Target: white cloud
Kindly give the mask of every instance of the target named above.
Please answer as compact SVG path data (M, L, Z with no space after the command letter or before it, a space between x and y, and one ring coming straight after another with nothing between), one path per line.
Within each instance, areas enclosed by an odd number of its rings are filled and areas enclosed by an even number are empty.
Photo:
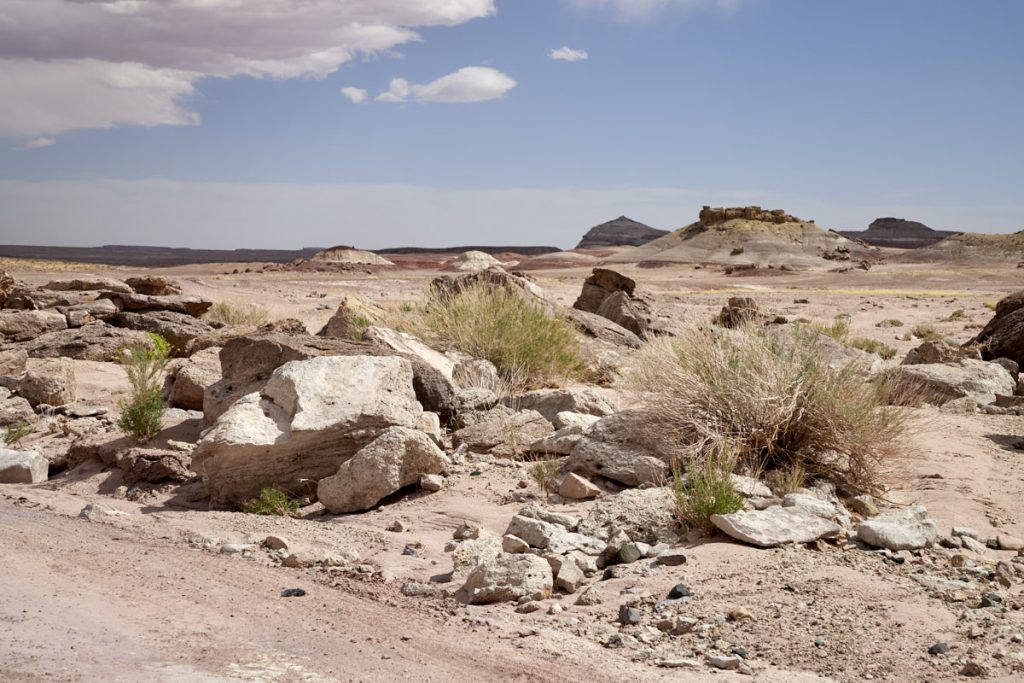
M455 26L496 12L493 0L0 0L0 135L12 137L52 136L68 130L123 125L192 124L198 119L186 109L186 99L203 77L323 78L359 54L378 54L420 39L416 29L432 26Z
M339 89L342 95L343 95L353 103L358 104L365 102L368 94L365 89L350 86Z
M728 11L735 10L743 0L565 0L575 7L586 10L610 10L619 18L625 20L642 20L651 18L664 10L673 8L686 9L716 8Z
M498 70L488 67L465 67L424 85L412 84L401 78L396 78L391 81L388 90L377 96L377 101L393 103L402 102L410 98L420 102L447 103L474 103L497 99L516 86L516 81Z
M567 46L556 49L550 50L550 59L571 62L587 60L589 56L586 50L578 49L574 49Z
M30 150L39 149L51 146L57 142L53 137L38 137L26 141L21 147L22 150Z

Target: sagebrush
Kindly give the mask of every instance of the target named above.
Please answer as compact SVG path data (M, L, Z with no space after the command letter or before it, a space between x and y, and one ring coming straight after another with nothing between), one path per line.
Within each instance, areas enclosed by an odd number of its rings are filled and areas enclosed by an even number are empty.
M569 322L547 310L541 303L509 291L481 284L469 287L453 295L433 292L425 303L416 330L434 345L453 346L466 353L492 362L504 380L523 388L557 385L581 375L584 366L581 357L581 345Z
M684 467L713 453L729 452L738 470L758 474L798 467L810 478L826 477L853 492L878 492L886 463L904 452L906 413L885 403L887 387L883 383L867 381L858 363L836 364L829 358L815 331L799 327L775 330L749 326L738 330L698 329L649 345L631 376L632 386L645 394L645 420L637 428L666 452L675 454Z
M170 357L170 348L168 342L161 336L150 332L151 346L136 345L125 348L119 354L121 363L128 377L130 388L128 398L119 399L120 415L118 419L119 428L140 442L150 441L162 428L162 418L167 406L162 395L162 390L166 367Z

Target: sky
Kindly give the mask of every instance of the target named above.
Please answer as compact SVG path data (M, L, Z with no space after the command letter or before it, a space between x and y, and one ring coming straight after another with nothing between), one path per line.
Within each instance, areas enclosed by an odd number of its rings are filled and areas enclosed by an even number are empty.
M657 228L672 230L693 222L702 204L776 207L834 229L863 229L877 216L907 217L940 229L1005 232L1024 229L1024 3L1017 0L860 0L851 3L810 0L0 0L0 243L81 246L135 244L216 248L294 248L348 244L364 247L490 245L573 246L589 227L624 214Z

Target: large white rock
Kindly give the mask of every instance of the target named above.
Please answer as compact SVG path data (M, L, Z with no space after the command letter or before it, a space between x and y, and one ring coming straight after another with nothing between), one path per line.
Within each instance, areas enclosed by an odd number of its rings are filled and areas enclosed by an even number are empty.
M482 563L495 560L502 554L503 544L503 538L495 536L489 536L483 538L462 540L452 552L453 569L451 577L453 581L463 581Z
M612 406L592 388L583 389L539 389L522 394L503 397L502 403L516 410L536 410L550 422L554 422L559 413L568 412L599 416L607 416L614 412Z
M423 411L413 392L413 372L409 360L390 356L326 356L286 363L274 371L262 393L248 394L229 408L206 433L193 453L192 468L200 474L214 502L236 504L259 493L261 487L277 485L292 493L306 492L321 479L337 473L339 466L391 426L415 428Z
M31 484L43 482L48 479L48 461L36 451L18 451L0 448L0 484Z
M547 560L532 554L503 554L494 559L484 561L471 572L462 589L471 604L485 604L508 601L516 601L521 598L545 599L551 595L553 584L553 576L551 567Z
M360 450L350 459L342 463L335 474L320 480L317 486L317 497L328 511L339 514L367 510L389 495L420 481L421 475L439 474L450 465L447 457L425 433L404 427L393 427L386 430L372 442Z
M939 405L961 398L969 398L981 405L988 405L995 401L995 395L1012 395L1016 387L1016 380L1005 368L998 364L974 359L964 359L954 363L903 365L893 369L891 377L897 382L919 390L925 401Z
M448 381L452 382L455 363L452 359L430 347L414 336L407 333L399 332L389 328L380 326L371 326L362 334L365 340L374 342L387 347L399 353L406 354L416 357L442 374Z
M557 554L564 554L576 550L592 556L600 555L606 547L606 543L598 539L580 533L572 532L557 524L521 515L515 515L512 519L505 533L518 537L534 548L547 550Z
M761 547L772 547L789 543L806 543L825 537L833 537L840 533L841 529L839 525L799 508L775 506L764 510L743 511L724 515L711 515L711 522L720 530L734 539Z
M656 453L635 441L637 415L624 412L602 418L584 432L582 437L573 448L565 465L566 470L593 476L599 476L620 482L629 486L639 486L643 484L660 485L670 478L669 466Z
M895 551L917 549L931 546L939 535L937 523L928 517L926 509L922 506L912 506L907 508L881 514L860 524L857 529L857 538L866 544Z

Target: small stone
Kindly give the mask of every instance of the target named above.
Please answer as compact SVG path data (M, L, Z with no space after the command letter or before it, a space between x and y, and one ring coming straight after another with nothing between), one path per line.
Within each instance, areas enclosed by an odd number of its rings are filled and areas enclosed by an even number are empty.
M1024 548L1024 540L1016 537L999 535L997 538L997 542L998 548L1002 550L1019 551Z
M518 605L515 611L521 614L529 614L541 610L542 606L540 602L536 601L529 601L522 604Z
M732 647L731 653L744 659L745 659L749 656L749 652L745 648L740 646Z
M575 602L576 605L587 606L599 605L599 604L603 603L603 599L599 592L592 585L591 587L582 592Z
M555 587L569 594L575 593L583 582L585 577L582 570L574 560L570 558L566 558L561 564L557 571L557 575L554 582Z
M220 553L226 555L240 554L249 551L255 550L257 546L254 544L225 544L220 547Z
M754 620L754 616L750 610L744 607L738 607L729 611L728 616L729 620L737 622L748 620Z
M400 520L395 520L386 527L386 530L391 532L398 533L404 532L407 530L407 526Z
M416 582L407 582L402 586L401 591L403 595L410 597L420 597L432 595L435 591L432 585Z
M683 551L679 549L671 549L659 554L656 559L659 564L667 566L679 566L684 564L687 562L687 558Z
M550 615L555 615L563 612L565 609L560 603L555 603L550 605L547 612Z
M655 661L657 666L665 668L682 668L696 670L701 669L701 664L697 660L677 658L678 659L663 659Z
M558 493L564 498L575 500L583 500L597 497L601 495L601 489L586 479L574 473L568 473L563 478L559 486Z
M623 564L629 564L637 561L642 558L642 554L635 544L631 542L625 544L621 547L617 556L618 561Z
M307 594L305 590L300 588L290 588L282 590L281 595L282 598L302 597Z
M529 552L530 548L528 543L516 536L507 533L502 539L502 550L507 553L516 554Z
M1010 588L1014 582L1014 574L1012 569L1008 563L1001 561L997 563L994 574L997 582L1005 588Z
M964 538L964 537L978 540L979 536L979 532L975 529L967 527L952 527L952 535L958 537Z
M281 536L269 535L263 540L263 546L273 550L288 550L289 546L289 543L287 539Z
M642 613L636 608L625 605L621 605L619 609L618 618L620 624L627 625L634 625L640 623L642 620Z
M433 474L425 474L420 477L419 485L422 490L429 492L438 492L444 487L444 479L441 475Z
M725 656L723 655L710 655L708 658L708 663L715 668L725 670L733 670L738 669L743 662L741 657L734 655Z
M982 608L995 607L1002 603L1002 597L994 593L986 593L981 596L980 607Z
M960 675L970 677L980 677L987 676L989 672L988 668L978 662L972 661L968 661L960 671Z
M402 556L417 556L417 552L416 548L410 545L406 545L402 551Z
M959 568L963 567L967 564L967 560L966 556L958 553L949 558L949 562L951 567Z
M959 537L965 548L977 554L982 555L986 554L987 547L986 545L968 536Z
M848 502L848 506L850 510L864 517L873 517L879 514L879 510L872 496L868 495L862 495L851 498Z
M1024 642L1024 635L1018 633L1014 633L1010 638L1010 642L1017 644Z
M363 574L373 574L375 570L373 566L368 564L361 564L357 566L357 572Z
M623 578L625 576L630 572L630 567L623 565L614 565L605 569L602 575L602 580L604 581Z
M484 530L477 524L466 521L462 523L453 533L453 538L457 540L473 540L478 539L485 535Z
M689 587L681 583L672 587L668 595L668 599L676 599L693 596Z
M950 647L947 643L943 642L938 642L929 647L928 652L931 655L940 655L949 652Z

